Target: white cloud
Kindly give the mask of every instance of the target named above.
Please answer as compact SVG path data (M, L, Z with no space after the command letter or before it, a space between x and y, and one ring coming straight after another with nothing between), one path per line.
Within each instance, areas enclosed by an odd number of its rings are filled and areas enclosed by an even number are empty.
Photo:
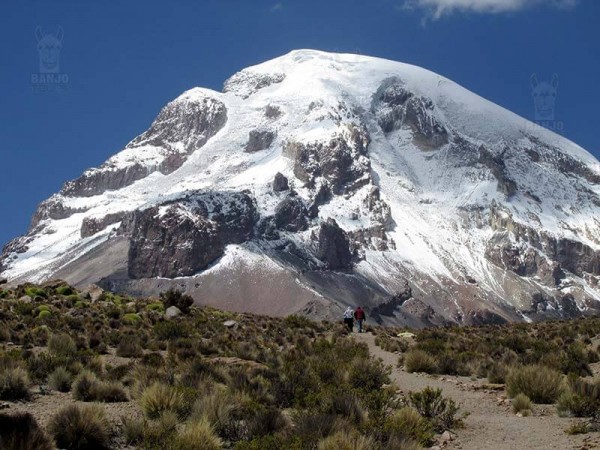
M575 7L579 0L405 0L404 6L408 8L418 8L425 9L435 20L445 15L457 12L492 13L500 13L520 11L529 7L540 5L561 8L570 8Z
M284 4L281 2L279 2L275 4L270 8L271 12L275 12L280 11L284 9Z

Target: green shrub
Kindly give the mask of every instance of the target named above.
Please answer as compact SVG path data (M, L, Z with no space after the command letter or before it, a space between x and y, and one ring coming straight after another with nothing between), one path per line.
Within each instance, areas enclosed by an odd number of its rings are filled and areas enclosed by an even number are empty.
M170 386L160 383L155 383L144 390L140 398L140 405L146 417L150 419L155 419L161 416L161 414L167 411L173 412L178 411L182 404L182 394Z
M422 372L431 374L436 372L436 362L435 358L430 355L426 352L422 350L416 349L412 349L407 352L404 356L404 360L405 370L410 373L417 372Z
M75 404L71 404L64 407L51 418L48 424L48 429L55 439L58 448L69 449L79 449L83 450L92 449L97 450L110 449L110 429L105 417L103 409L96 405L86 405L82 406Z
M168 291L160 293L160 299L164 305L165 309L171 307L169 306L174 306L181 310L185 314L189 313L190 309L194 302L193 298L191 296L184 294L180 290L170 289Z
M11 368L5 368L0 373L0 400L20 400L29 398L29 392L28 388L29 384L29 380L26 371L19 367L15 367Z
M75 291L71 286L67 285L63 285L56 288L56 293L59 295L67 296L71 295L75 293Z
M409 398L410 402L420 415L429 420L432 424L435 431L442 432L447 429L451 429L461 424L461 420L456 417L459 410L459 408L452 399L442 397L442 389L434 389L430 387L426 387L425 389L419 392L409 392Z
M53 334L48 341L47 347L50 354L61 357L71 357L75 355L77 351L76 345L72 338L66 333L61 333L57 334Z
M383 429L388 439L397 438L409 438L414 440L425 446L429 446L432 442L434 434L432 425L415 409L410 407L404 407L386 418Z
M349 379L350 385L354 388L369 392L380 389L382 385L390 382L389 376L390 370L383 365L381 361L372 359L356 358L351 364L349 372Z
M165 308L162 302L155 302L147 305L146 308L147 309L151 311L161 312L161 313L165 311Z
M562 375L558 372L545 366L535 365L512 368L507 376L506 383L507 394L512 398L521 393L525 394L535 403L554 403L560 394L562 389Z
M37 287L29 287L25 288L25 295L27 295L33 298L38 297L47 298L47 294L45 290L41 288Z
M138 324L141 320L141 316L137 313L128 313L123 315L122 319L125 323L134 324Z
M352 433L341 431L319 441L317 448L319 450L375 450L379 448L373 438L366 436L359 435L358 433Z
M4 450L54 450L54 445L52 441L40 427L36 421L30 413L18 413L8 414L0 413L0 447Z
M69 371L65 367L61 366L55 369L48 377L48 384L50 388L56 391L63 392L69 392L71 388L72 377Z
M44 320L52 316L52 315L51 311L47 310L42 310L38 313L37 317L38 319L43 320Z
M205 419L203 420L198 420L186 423L180 432L175 437L173 445L173 450L217 450L222 448L222 443L220 439L215 433L210 423Z
M512 403L512 409L515 414L520 413L524 416L527 416L531 414L532 408L531 400L525 394L521 393L513 398Z

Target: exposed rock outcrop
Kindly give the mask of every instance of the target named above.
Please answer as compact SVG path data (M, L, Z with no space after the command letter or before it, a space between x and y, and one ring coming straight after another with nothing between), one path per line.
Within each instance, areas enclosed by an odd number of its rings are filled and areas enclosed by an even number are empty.
M321 177L327 180L334 193L341 193L346 189L355 189L369 182L370 168L370 162L366 156L366 150L369 143L369 137L366 129L353 125L349 125L347 131L340 135L335 135L325 144L320 142L310 143L305 143L294 141L288 141L284 146L284 155L288 157L294 161L294 175L310 187L315 186L316 178Z
M307 218L308 212L302 200L297 197L288 197L280 202L277 206L275 212L275 226L279 229L292 232L305 231L308 225Z
M380 126L386 134L403 127L408 127L414 132L413 141L420 147L426 150L437 149L449 142L448 132L445 128L437 119L433 113L434 105L431 99L423 96L416 96L405 88L401 80L389 79L382 86L376 95L373 108Z
M274 192L280 192L287 191L289 188L288 178L279 172L275 175L272 185L272 188Z
M272 143L276 136L275 132L268 130L250 130L248 141L245 147L245 152L252 153L267 149Z
M118 212L116 213L112 213L100 218L93 217L89 217L85 218L82 222L81 231L81 237L84 238L92 236L97 233L103 230L110 225L116 224L117 223L125 218L126 214L125 212Z
M329 218L327 221L321 223L318 233L316 237L317 241L317 250L316 254L318 259L325 263L327 268L331 270L338 270L349 269L352 264L352 254L350 248L350 243L346 232L342 230L334 219Z
M250 197L243 193L201 193L181 200L134 212L122 226L120 232L130 237L129 260L128 266L129 276L134 279L156 277L172 278L192 275L205 268L223 254L226 245L232 243L242 243L251 237L256 217L255 207Z

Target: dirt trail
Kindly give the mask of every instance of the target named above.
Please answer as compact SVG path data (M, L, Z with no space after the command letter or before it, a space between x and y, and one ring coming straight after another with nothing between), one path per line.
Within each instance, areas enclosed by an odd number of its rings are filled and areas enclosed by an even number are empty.
M473 382L470 378L445 376L438 378L423 374L411 374L397 367L398 355L383 350L375 344L373 335L369 333L355 334L356 339L368 345L370 353L392 367L392 379L404 392L420 390L428 386L442 388L445 396L450 397L461 406L461 410L468 412L464 429L456 430L456 439L447 443L444 448L468 450L509 450L558 449L562 450L581 449L600 449L600 433L571 436L563 432L575 419L559 418L554 407L535 405L533 415L529 417L519 417L513 414L510 405L502 402L499 398L504 393L478 389L482 384L481 380Z

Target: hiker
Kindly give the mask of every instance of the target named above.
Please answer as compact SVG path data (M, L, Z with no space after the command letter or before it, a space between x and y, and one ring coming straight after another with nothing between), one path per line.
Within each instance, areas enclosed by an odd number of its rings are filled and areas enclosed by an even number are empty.
M348 307L344 313L344 322L347 326L350 332L354 331L353 330L354 322L354 312L350 306L348 306Z
M358 332L361 333L363 332L363 323L366 318L366 315L363 309L359 306L354 312L354 317L357 321L358 325Z

